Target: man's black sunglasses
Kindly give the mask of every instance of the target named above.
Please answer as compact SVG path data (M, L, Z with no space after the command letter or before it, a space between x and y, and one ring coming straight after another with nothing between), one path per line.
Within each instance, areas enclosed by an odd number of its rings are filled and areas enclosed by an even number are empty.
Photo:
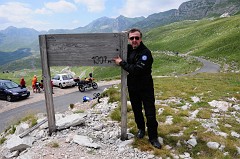
M138 40L141 38L137 36L135 38L134 36L129 38L130 40L134 40L134 37L137 41Z

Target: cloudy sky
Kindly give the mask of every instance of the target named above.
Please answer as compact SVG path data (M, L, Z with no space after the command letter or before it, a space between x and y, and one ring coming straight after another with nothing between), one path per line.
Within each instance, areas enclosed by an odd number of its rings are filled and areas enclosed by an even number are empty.
M33 28L39 31L53 29L73 29L81 26L85 26L94 20L104 16L111 18L115 18L121 15L128 17L137 17L142 16L146 17L151 14L166 11L172 9L178 9L181 3L185 2L190 0L0 0L0 30L6 29L9 26L14 26L20 28L26 27L29 28Z

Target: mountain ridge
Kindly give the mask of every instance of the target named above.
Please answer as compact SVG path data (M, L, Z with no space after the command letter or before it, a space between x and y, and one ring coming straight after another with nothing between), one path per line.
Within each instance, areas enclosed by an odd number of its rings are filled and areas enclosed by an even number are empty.
M20 49L25 48L31 49L32 55L39 55L38 36L41 34L59 34L82 33L95 33L100 32L104 33L109 32L121 32L133 27L139 27L144 33L154 28L165 25L180 21L187 20L198 20L204 18L218 17L222 15L231 16L240 13L240 1L236 0L192 0L181 4L178 9L173 9L163 12L155 13L150 15L146 18L142 16L142 17L129 18L121 15L116 18L101 17L93 21L87 25L83 27L79 27L74 29L51 29L47 31L42 31L40 32L32 28L18 28L11 26L4 30L0 30L0 52L8 52L10 53ZM16 60L14 59L10 59L9 62Z

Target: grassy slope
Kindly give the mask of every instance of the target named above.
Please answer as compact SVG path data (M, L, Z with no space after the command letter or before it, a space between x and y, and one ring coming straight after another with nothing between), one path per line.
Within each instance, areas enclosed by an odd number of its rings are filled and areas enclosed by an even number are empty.
M208 102L215 100L220 101L227 101L235 105L239 105L240 95L239 91L240 87L240 81L239 74L233 73L223 73L211 74L203 73L194 76L154 78L155 90L156 106L157 113L156 116L159 124L158 129L159 136L163 138L165 147L168 144L172 149L163 148L162 150L153 149L148 142L148 137L144 137L144 139L138 140L139 139L134 140L133 146L145 151L153 151L155 154L164 158L173 158L171 153L177 154L179 155L188 152L195 159L231 159L239 158L237 151L236 146L240 147L240 140L230 134L233 131L240 133L239 121L236 120L240 118L240 114L238 110L231 107L225 113L221 112L214 112L214 107L210 106ZM128 127L133 134L136 134L137 130L136 124L135 124L133 112L129 104L127 109L128 113ZM109 95L111 102L120 101L121 97L119 92L120 86L117 88L110 88L104 95ZM214 150L207 147L207 141L217 142L225 146L224 151ZM121 118L121 108L120 110L121 103L119 103L119 107L112 112L111 118L120 122ZM194 147L187 146L186 141L189 140L193 134L197 139L198 144ZM208 123L212 123L217 119L216 126L211 126L211 129L204 127L204 124ZM211 130L215 130L229 135L226 138L218 134L213 133ZM173 124L169 124L165 123L169 117L173 117ZM194 119L189 119L194 111L199 111ZM201 100L195 103L191 97L197 97ZM183 109L183 106L189 105L189 109ZM231 129L224 124L231 124ZM164 111L159 115L159 109ZM228 152L229 154L225 156L223 152ZM176 145L181 143L181 146ZM238 99L233 101L232 99Z
M191 52L192 55L201 56L217 61L221 63L226 62L230 65L233 61L239 70L240 64L240 47L239 43L240 35L240 14L235 16L226 18L210 19L206 19L198 21L186 21L175 23L165 26L154 29L146 33L145 39L146 43L150 48L152 50L165 50L183 53L187 53Z

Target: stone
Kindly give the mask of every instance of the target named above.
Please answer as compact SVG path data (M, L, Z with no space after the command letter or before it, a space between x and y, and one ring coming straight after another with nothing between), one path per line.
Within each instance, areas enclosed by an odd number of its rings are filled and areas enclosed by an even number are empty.
M9 152L16 151L22 151L29 147L31 147L33 142L34 142L34 138L30 136L27 136L23 138L19 138L21 137L14 135L8 140L7 141L6 147L11 151Z
M74 126L80 125L85 123L85 119L83 118L87 115L86 114L78 113L79 114L75 114L69 115L65 117L58 120L56 120L56 126L58 130L69 128L69 127Z
M220 145L219 143L215 142L208 142L207 145L209 148L214 149L218 149Z
M186 142L193 147L195 147L197 144L197 140L195 139L190 139Z
M88 137L87 136L75 135L73 138L73 142L77 143L78 144L83 146L90 147L97 149L101 147L101 146L95 143L92 143L92 140Z

